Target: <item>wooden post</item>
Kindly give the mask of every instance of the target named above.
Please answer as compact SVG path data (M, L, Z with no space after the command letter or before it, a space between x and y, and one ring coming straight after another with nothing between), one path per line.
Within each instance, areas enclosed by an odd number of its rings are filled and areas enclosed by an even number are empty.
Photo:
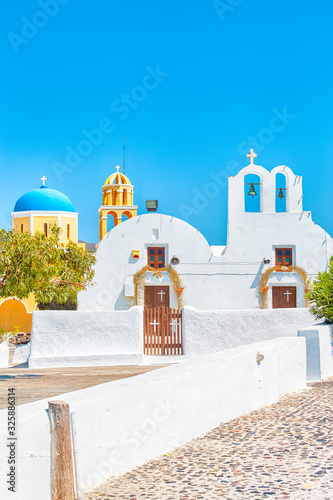
M70 420L69 405L63 401L49 401L49 410L51 437L51 478L52 500L74 500L74 484L73 461L71 439L71 433Z

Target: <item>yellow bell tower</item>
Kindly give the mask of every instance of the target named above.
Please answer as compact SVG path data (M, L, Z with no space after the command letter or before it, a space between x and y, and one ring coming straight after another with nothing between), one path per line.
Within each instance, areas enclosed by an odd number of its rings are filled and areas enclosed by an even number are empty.
M137 210L138 206L133 206L133 186L125 175L119 172L120 167L117 164L115 173L108 177L102 189L102 204L99 210L99 224L100 242L107 233L107 220L113 217L114 227L125 220L137 215Z

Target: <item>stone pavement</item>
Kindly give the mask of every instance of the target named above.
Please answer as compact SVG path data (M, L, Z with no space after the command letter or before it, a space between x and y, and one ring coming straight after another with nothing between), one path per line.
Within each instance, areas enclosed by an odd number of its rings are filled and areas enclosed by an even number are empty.
M333 500L333 377L323 382L311 384L308 388L283 398L276 403L223 424L204 435L191 441L187 444L109 481L82 495L82 500L130 499L128 500L155 499L175 500L180 499L196 500L203 499L260 499L267 498L301 500Z

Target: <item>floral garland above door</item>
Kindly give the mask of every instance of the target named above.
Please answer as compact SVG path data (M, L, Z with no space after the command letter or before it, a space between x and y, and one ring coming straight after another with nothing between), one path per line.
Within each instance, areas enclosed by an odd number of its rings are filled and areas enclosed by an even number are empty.
M172 266L168 265L164 268L156 269L146 265L140 270L136 272L133 278L134 284L134 297L128 297L131 306L138 305L145 305L139 303L139 290L143 287L146 275L151 272L155 276L162 277L162 272L167 272L171 279L173 285L173 289L177 297L177 309L181 310L185 303L184 301L183 292L185 288L182 283L181 279L178 273Z
M298 266L270 266L263 274L262 272L261 278L259 283L260 309L266 309L268 305L268 297L267 295L269 290L269 286L267 285L270 275L274 272L297 272L301 277L304 284L304 290L306 294L308 291L308 286L309 282L307 272L302 268ZM306 307L308 307L308 301L306 298Z

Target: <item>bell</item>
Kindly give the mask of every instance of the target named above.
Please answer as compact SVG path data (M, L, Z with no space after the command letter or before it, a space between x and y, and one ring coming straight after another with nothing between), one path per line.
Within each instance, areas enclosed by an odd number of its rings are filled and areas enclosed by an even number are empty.
M283 190L281 187L280 189L277 197L281 200L284 198Z
M253 199L253 196L256 196L257 194L255 190L254 184L251 184L248 194L250 197L251 195Z

